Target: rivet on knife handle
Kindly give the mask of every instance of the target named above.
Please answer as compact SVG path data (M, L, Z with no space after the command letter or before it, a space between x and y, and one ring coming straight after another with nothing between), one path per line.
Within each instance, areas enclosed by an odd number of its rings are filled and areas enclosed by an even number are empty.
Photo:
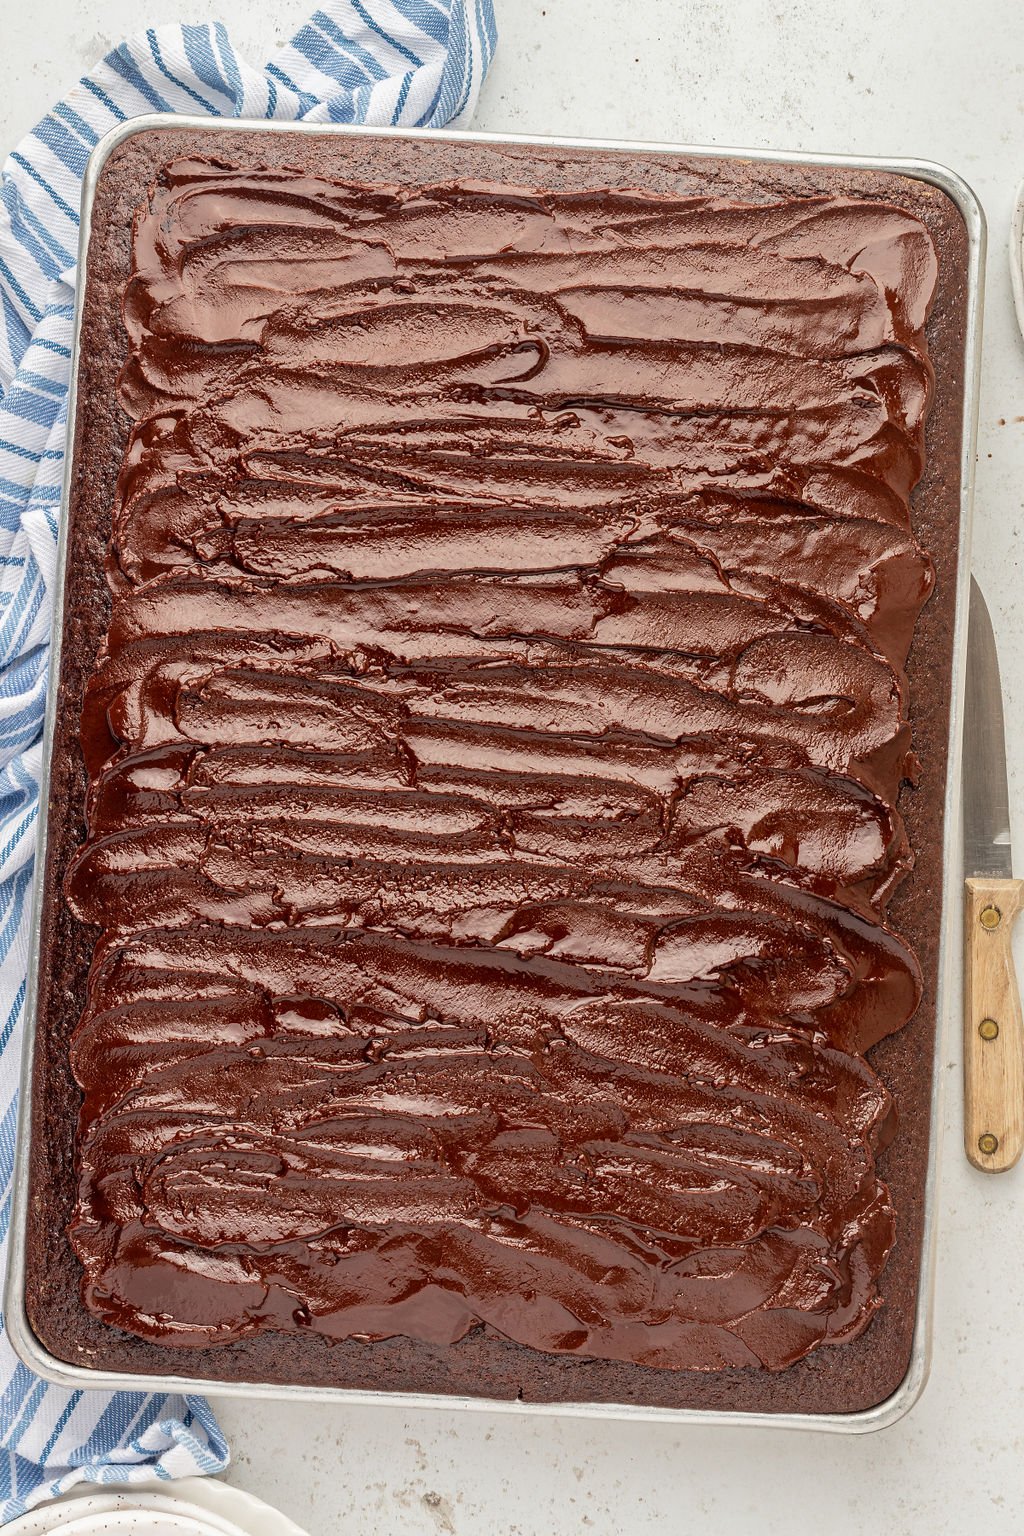
M966 880L964 1048L964 1130L966 1155L976 1168L990 1172L1002 1172L1014 1167L1024 1149L1024 1022L1012 951L1013 922L1024 904L1024 881L978 877Z

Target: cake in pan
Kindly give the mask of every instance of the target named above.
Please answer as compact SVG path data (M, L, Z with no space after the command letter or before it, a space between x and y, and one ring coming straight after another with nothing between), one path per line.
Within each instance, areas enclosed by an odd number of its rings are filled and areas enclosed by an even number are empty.
M962 397L965 231L941 192L897 176L642 155L167 130L127 140L102 173L89 252L44 947L30 1310L37 1333L61 1359L137 1370L585 1401L847 1411L881 1400L905 1371L913 1328L928 1127Z

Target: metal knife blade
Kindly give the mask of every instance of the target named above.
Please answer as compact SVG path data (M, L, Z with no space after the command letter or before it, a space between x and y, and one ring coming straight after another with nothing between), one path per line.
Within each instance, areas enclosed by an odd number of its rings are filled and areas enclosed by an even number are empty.
M1003 708L997 648L990 615L983 593L972 576L970 594L963 749L963 829L964 875L1012 878L1012 854Z

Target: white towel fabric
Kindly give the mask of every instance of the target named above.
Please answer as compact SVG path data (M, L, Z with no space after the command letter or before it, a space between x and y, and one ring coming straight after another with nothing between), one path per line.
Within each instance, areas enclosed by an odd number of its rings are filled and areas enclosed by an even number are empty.
M114 124L150 111L327 122L437 126L468 121L497 41L491 0L332 0L260 71L238 58L222 25L170 26L141 33L108 54L12 153L0 173L0 1183L0 1242L5 1247L9 1221L43 721L65 437L81 182L91 148ZM228 1450L209 1407L197 1397L70 1392L41 1381L19 1362L0 1333L0 1522L84 1480L108 1483L218 1471L227 1464Z

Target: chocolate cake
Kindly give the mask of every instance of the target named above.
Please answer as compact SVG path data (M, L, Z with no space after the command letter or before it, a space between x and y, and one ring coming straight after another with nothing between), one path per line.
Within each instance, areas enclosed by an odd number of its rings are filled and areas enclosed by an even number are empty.
M28 1289L32 1326L62 1360L139 1371L546 1399L849 1412L884 1398L904 1375L914 1323L930 1095L960 451L966 235L957 209L929 185L893 175L586 150L165 129L131 137L107 161L95 200L81 349L64 646L50 808Z

